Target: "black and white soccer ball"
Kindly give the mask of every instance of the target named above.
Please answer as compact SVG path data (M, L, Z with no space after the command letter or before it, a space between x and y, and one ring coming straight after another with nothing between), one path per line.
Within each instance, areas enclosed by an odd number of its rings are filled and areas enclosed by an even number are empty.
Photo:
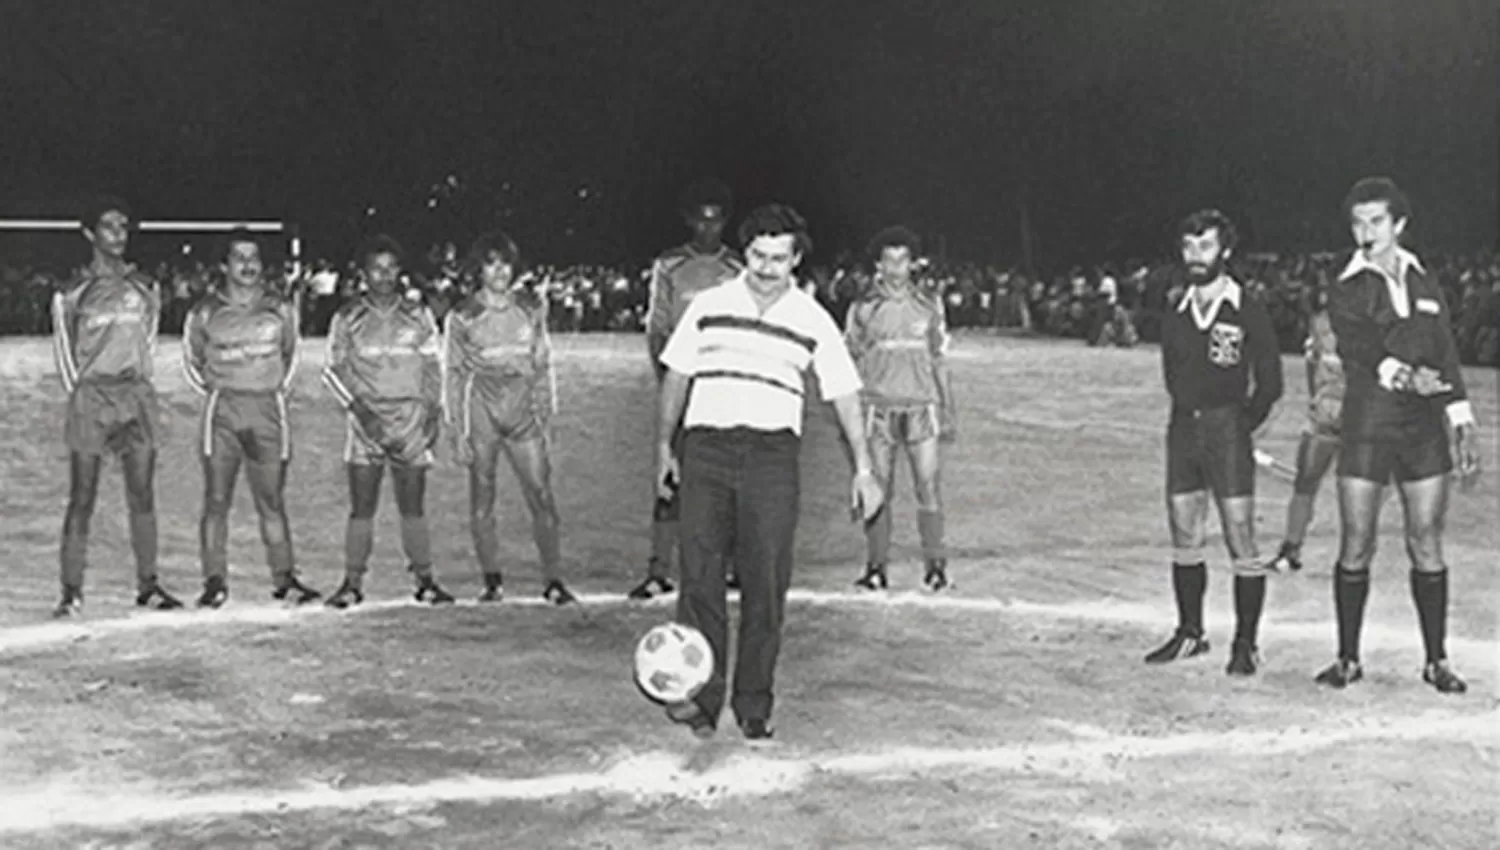
M634 658L634 679L637 686L648 699L660 704L680 703L692 699L708 682L714 673L714 661L711 647L705 636L696 628L672 622L658 625L646 632L637 643Z

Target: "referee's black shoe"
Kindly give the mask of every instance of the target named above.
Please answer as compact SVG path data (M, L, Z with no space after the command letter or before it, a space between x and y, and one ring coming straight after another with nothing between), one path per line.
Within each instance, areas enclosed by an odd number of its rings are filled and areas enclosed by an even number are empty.
M774 730L766 719L758 718L753 718L742 722L741 727L742 733L747 740L756 741L768 741L774 736Z
M220 608L227 600L229 595L226 580L221 577L211 577L205 580L203 590L196 602L198 608Z
M934 592L947 588L950 584L946 571L947 563L946 558L932 558L927 561L923 581L924 585Z
M1464 680L1454 673L1446 660L1426 662L1422 675L1423 681L1433 686L1438 692L1446 694L1462 694L1466 692L1467 686Z
M1350 659L1340 659L1322 671L1314 678L1317 684L1336 689L1342 689L1353 683L1360 681L1363 677L1362 667L1358 661Z
M138 607L148 607L158 610L176 610L184 607L183 602L178 598L163 588L158 581L153 580L150 584L139 589L135 602Z
M687 726L696 738L705 739L712 737L716 731L716 724L713 718L695 702L691 700L668 705L665 710L667 717L675 723Z
M1201 634L1191 634L1178 629L1168 641L1145 656L1145 664L1163 664L1207 653L1211 647L1209 641Z

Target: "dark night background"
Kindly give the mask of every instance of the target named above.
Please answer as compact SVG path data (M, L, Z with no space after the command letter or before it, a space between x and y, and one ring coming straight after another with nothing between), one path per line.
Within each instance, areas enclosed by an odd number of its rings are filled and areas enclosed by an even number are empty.
M300 222L310 256L342 257L362 229L387 228L417 249L444 233L461 240L498 219L535 258L561 262L642 259L684 237L672 207L683 184L705 173L724 177L747 205L775 197L803 209L824 257L894 220L912 224L957 259L1020 261L1020 210L1026 206L1042 266L1161 254L1171 222L1194 206L1219 205L1240 219L1254 249L1342 248L1349 239L1336 208L1346 186L1367 173L1390 173L1415 200L1414 241L1425 250L1491 248L1497 236L1497 11L1493 0L1039 0L620 2L293 2L289 0L201 0L120 2L0 1L1 215L76 214L76 200L99 188L125 193L142 217L278 217ZM430 210L431 186L452 173L461 183Z

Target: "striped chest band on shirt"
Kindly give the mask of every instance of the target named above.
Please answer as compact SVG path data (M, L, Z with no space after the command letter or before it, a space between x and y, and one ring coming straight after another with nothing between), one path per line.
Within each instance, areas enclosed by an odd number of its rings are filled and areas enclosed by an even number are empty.
M694 380L701 381L718 379L755 382L774 387L799 397L804 395L803 374L809 366L816 346L815 340L790 329L757 319L735 316L706 316L698 322L702 340L699 352L699 367L694 374Z

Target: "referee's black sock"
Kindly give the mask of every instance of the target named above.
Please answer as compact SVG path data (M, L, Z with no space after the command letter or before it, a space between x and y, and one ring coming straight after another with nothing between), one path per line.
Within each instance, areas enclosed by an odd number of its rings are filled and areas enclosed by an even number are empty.
M1448 600L1448 571L1444 569L1436 572L1424 572L1413 569L1410 573L1410 582L1413 597L1417 610L1427 661L1432 663L1446 659L1445 641Z
M1251 576L1245 575L1234 576L1233 595L1237 620L1235 638L1236 642L1245 642L1252 646L1256 645L1259 623L1262 613L1266 591L1266 577L1262 575Z
M1205 562L1200 562L1193 564L1174 564L1172 573L1173 589L1179 617L1179 632L1200 637L1203 633L1203 602L1207 581L1207 572Z
M1358 661L1360 652L1360 637L1364 612L1369 589L1369 574L1367 570L1351 571L1339 565L1334 570L1334 593L1339 639L1339 660Z

